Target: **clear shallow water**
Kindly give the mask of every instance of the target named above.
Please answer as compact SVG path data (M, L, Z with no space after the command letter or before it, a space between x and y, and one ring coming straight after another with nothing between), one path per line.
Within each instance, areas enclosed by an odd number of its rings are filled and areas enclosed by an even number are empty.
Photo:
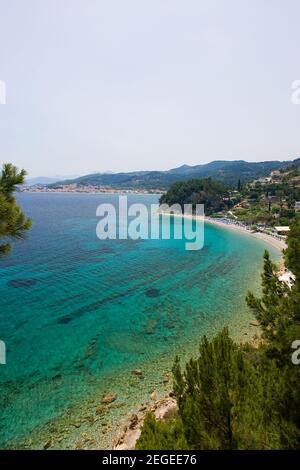
M240 337L249 330L249 315L244 300L247 288L258 290L263 251L267 247L275 259L279 253L258 239L207 224L205 228L205 245L202 250L193 252L184 250L184 241L172 240L119 240L101 241L96 237L96 206L103 202L117 203L117 195L81 194L26 194L18 195L25 212L34 220L27 240L16 244L12 254L0 262L0 338L7 344L7 365L0 367L1 400L0 405L0 448L33 436L29 446L38 447L50 433L62 434L59 422L64 426L65 440L62 445L82 437L82 429L94 436L92 445L103 446L108 438L98 425L93 424L91 431L88 418L82 428L70 427L70 422L88 411L92 416L104 390L118 392L118 405L108 419L113 433L115 423L142 400L146 401L150 391L159 388L163 372L170 369L175 353L189 354L202 334L212 334L225 325L229 325L233 335ZM129 202L157 203L158 197L129 195ZM145 380L133 379L129 371L138 367L145 371Z

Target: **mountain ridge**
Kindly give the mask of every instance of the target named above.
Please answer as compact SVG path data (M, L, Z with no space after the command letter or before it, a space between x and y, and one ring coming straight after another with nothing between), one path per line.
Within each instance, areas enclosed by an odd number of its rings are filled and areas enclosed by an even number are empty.
M287 167L293 164L293 161L281 161L249 162L242 160L227 161L225 160L217 160L209 163L196 165L192 166L188 165L184 165L164 171L153 170L112 173L94 173L78 177L78 178L64 180L46 186L54 188L64 185L76 184L85 186L88 185L103 187L131 189L167 189L173 182L194 178L206 178L210 177L220 181L229 186L238 186L238 181L245 182L268 176L272 171Z

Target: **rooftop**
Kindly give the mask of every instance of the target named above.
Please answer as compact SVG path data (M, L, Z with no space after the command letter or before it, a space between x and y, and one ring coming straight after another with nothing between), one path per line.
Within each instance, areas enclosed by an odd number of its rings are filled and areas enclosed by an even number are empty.
M275 229L278 232L289 232L290 230L289 226L276 226Z

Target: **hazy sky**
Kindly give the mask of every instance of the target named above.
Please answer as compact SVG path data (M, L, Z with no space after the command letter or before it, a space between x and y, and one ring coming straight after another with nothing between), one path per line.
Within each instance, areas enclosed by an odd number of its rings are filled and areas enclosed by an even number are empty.
M291 105L291 83L300 78L300 0L6 0L0 0L0 79L6 82L7 105L0 105L0 162L9 161L28 170L31 176L43 175L82 174L98 171L126 171L138 169L167 169L183 164L197 164L217 159L243 159L251 161L294 158L300 154L300 105Z

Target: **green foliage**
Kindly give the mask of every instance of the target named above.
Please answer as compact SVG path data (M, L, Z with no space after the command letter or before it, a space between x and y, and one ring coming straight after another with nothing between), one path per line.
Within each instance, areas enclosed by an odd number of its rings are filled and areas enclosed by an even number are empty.
M295 275L298 282L300 281L300 261L299 263L300 257L300 216L295 221L295 223L290 227L290 231L288 239L288 247L285 251L285 258L286 264L291 270Z
M162 195L160 199L160 204L169 204L167 205L179 204L183 210L184 204L193 204L193 208L197 204L205 204L205 211L207 215L227 209L231 206L230 201L224 201L224 197L227 193L226 187L221 183L210 178L200 180L194 179L193 180L177 182L172 185L166 194Z
M277 366L274 360L267 360L248 346L244 348L236 344L229 337L228 330L226 328L210 341L204 336L200 346L200 353L198 359L191 359L182 372L178 357L173 368L174 380L174 391L177 397L178 407L177 417L171 424L161 421L157 421L151 413L145 421L137 447L141 449L196 449L200 450L215 449L278 449L288 447L296 448L298 435L297 428L293 422L289 422L282 411L285 403L285 377Z
M152 414L147 416L137 448L153 449L300 449L300 367L293 364L291 360L291 344L296 339L300 339L300 297L299 293L300 239L299 235L300 224L298 219L292 226L288 239L288 247L285 252L286 265L295 273L295 281L291 289L278 280L275 266L270 259L268 252L264 253L264 270L262 274L262 293L260 298L256 298L251 292L247 294L247 303L260 323L264 341L258 350L249 344L244 346L237 344L229 337L228 330L224 330L211 340L204 337L200 345L199 355L197 359L191 359L182 372L179 359L176 358L173 370L174 384L174 392L177 398L178 408L177 415L171 423L156 420Z
M277 335L280 328L285 328L286 322L290 320L290 313L286 308L287 296L289 289L286 285L279 281L278 277L276 274L276 266L271 262L268 251L265 251L264 258L264 270L262 276L262 298L256 298L250 291L247 296L246 300L260 324L266 339L272 340L275 335Z
M10 164L4 164L0 178L0 239L4 239L4 243L0 243L0 256L10 251L11 246L9 242L10 237L15 239L24 238L26 232L31 226L31 222L24 214L16 202L13 194L18 184L23 184L26 173L23 169L19 173L17 168Z
M182 374L178 358L174 367L174 391L178 399L178 406L190 448L199 449L219 448L226 449L235 448L237 444L233 429L235 417L235 408L242 392L242 385L246 379L247 368L241 353L229 337L226 329L210 342L205 336L200 346L200 354L197 360L191 359L186 366L186 370Z
M140 450L175 450L188 449L188 445L185 438L181 421L179 417L173 420L165 421L157 421L153 413L148 413L145 418L141 435L137 443L136 448Z
M193 179L213 178L233 187L237 187L239 178L242 183L264 176L268 176L272 170L279 169L283 164L277 161L271 162L261 162L257 163L241 161L215 161L207 164L192 166L185 165L166 171L142 171L126 173L100 174L99 173L86 175L75 179L64 181L64 184L71 184L90 185L129 189L168 189L174 182ZM49 185L52 187L60 187L62 182Z
M286 341L286 333L293 328L297 331L300 320L300 244L300 219L297 219L292 226L287 241L288 246L284 253L286 266L292 271L295 276L295 281L291 289L287 287L284 283L280 282L276 273L276 267L271 261L269 257L269 253L265 251L264 260L264 270L262 274L262 298L256 298L252 293L248 293L246 300L249 306L260 323L265 339L269 341L273 347L276 342L276 346L281 350L285 347Z

